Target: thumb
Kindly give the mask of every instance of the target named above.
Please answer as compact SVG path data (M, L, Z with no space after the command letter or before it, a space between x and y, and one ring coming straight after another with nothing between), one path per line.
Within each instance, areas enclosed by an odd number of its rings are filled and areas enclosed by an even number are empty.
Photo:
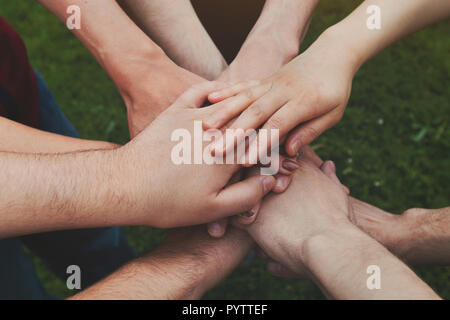
M219 212L216 212L219 218L232 215L237 213L249 211L269 192L270 192L275 185L275 178L272 176L253 176L229 186L221 191L217 196Z

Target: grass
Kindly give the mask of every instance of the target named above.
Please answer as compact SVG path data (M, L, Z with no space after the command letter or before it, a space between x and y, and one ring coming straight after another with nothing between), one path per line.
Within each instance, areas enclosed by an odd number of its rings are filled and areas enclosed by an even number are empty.
M450 93L448 89L450 70L450 39L448 35L450 21L445 21L410 36L387 49L362 67L356 76L350 101L344 117L338 126L326 133L313 144L321 158L334 160L344 183L350 188L353 196L395 213L400 213L410 207L436 208L449 206L450 163L449 159L450 135ZM61 107L77 128L83 138L107 140L124 144L128 139L126 116L123 103L112 82L96 62L78 41L60 22L34 1L1 1L0 6L1 15L22 35L26 43L33 66L43 74ZM263 262L256 259L248 265L241 266L224 282L207 294L205 298L246 299L319 299L323 297L318 288L309 281L297 281L276 279L265 272ZM316 12L304 47L311 43L326 27L345 17L359 2L354 0L322 1ZM428 267L416 269L419 275L443 297L450 298L450 267ZM143 227L127 228L127 233L134 248L141 254L150 250L162 239L163 231ZM39 274L49 292L59 297L70 295L61 281L57 279L36 259Z

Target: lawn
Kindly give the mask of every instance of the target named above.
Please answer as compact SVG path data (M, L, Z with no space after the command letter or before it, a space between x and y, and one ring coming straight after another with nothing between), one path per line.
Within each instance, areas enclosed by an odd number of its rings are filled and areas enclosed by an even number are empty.
M340 124L319 138L313 146L321 158L334 160L343 181L350 189L353 196L394 213L400 213L411 207L437 208L450 205L449 197L450 163L450 92L449 88L450 68L450 22L446 21L410 36L387 49L362 67L356 76L350 100L344 117ZM0 13L22 36L26 43L33 66L44 75L58 102L69 118L75 125L83 138L107 140L123 144L129 139L124 105L112 82L101 68L73 35L54 17L32 0L0 1ZM243 264L226 280L206 295L206 299L323 299L319 290L311 281L278 280L265 272L263 261L256 258ZM360 2L352 0L322 1L315 13L311 27L303 47L307 47L326 27L340 20ZM133 246L140 254L151 250L163 238L163 231L145 227L133 227L125 229ZM427 267L416 269L417 273L444 298L450 298L450 267ZM70 295L63 283L55 277L35 258L40 276L49 292L59 297Z

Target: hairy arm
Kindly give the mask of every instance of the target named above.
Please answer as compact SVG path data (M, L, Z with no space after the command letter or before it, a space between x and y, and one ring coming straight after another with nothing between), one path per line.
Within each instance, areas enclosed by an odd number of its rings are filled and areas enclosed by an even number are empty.
M129 18L116 1L106 0L37 0L57 16L64 23L69 16L66 11L71 4L79 6L81 13L81 28L72 31L93 55L115 83L127 107L127 111L131 137L135 136L141 131L159 114L174 102L176 98L188 88L194 84L202 81L202 78L178 66L170 60L160 47L154 42Z
M439 209L410 209L406 211L401 215L396 215L389 213L371 205L356 199L352 199L352 204L357 226L385 246L393 253L407 263L415 266L424 265L450 265L450 207Z
M0 152L0 169L2 173L3 181L0 194L0 238L46 231L65 229L120 225L125 224L120 218L126 216L122 213L128 212L128 222L132 223L133 217L133 204L127 202L127 194L126 179L120 179L116 150L99 150L59 154L31 154L7 152Z
M212 80L218 77L226 65L226 62L198 18L189 0L176 0L172 1L160 0L143 0L139 1L129 0L119 0L119 2L125 10L147 35L154 39L177 64L186 69L207 79Z
M247 254L253 244L250 237L243 230L231 229L222 239L214 239L208 236L202 226L174 231L162 245L154 251L130 263L97 284L74 296L72 299L197 299L227 276Z

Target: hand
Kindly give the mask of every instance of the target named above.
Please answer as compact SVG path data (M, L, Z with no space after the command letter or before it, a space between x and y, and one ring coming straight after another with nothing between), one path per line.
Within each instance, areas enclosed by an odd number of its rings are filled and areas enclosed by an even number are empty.
M126 104L131 139L133 138L158 116L162 112L166 109L184 92L193 85L205 81L204 79L178 66L164 55L159 58L147 59L144 61L137 60L127 64L127 75L120 77L119 90Z
M171 275L165 277L166 284L170 278L179 283L187 283L184 287L188 289L184 295L175 298L192 299L198 299L207 291L214 287L235 269L242 260L248 254L254 243L248 233L233 227L230 227L226 235L219 239L210 238L205 231L203 226L177 229L170 232L163 243L155 250L148 255L149 258L160 257L168 257L176 261L178 265L184 269L184 273L174 274L175 278Z
M280 129L280 138L293 130L285 143L287 154L291 156L295 155L301 147L311 142L323 132L337 123L342 117L350 94L352 79L355 71L352 56L344 49L329 51L330 46L328 42L326 33L305 52L293 60L272 76L262 81L252 81L238 84L210 94L209 101L220 106L220 110L205 121L205 128L220 128L232 118L239 116L230 128L255 129L261 126L266 129Z
M345 229L347 226L351 226L349 201L344 188L336 179L332 179L326 175L311 161L303 157L299 162L301 167L296 172L289 188L281 195L268 195L264 200L256 221L248 227L249 233L268 256L295 272L306 273L302 262L304 258L303 253L304 244L316 235L331 232L337 228Z
M185 93L169 108L147 127L144 131L128 144L118 150L119 166L121 174L125 176L123 181L130 181L128 193L131 207L129 212L136 212L136 224L145 224L166 228L206 223L238 213L250 210L266 194L275 186L275 178L271 176L252 177L224 188L233 175L241 168L238 164L206 164L205 161L199 161L203 164L181 165L176 165L170 156L176 151L175 146L179 146L184 142L190 146L194 137L194 148L200 147L206 151L200 155L209 154L208 141L198 146L196 138L203 138L203 133L201 129L201 121L217 110L214 106L200 108L206 99L208 93L220 87L218 83L206 82L190 89ZM183 141L177 143L171 140L176 129L180 130L186 135L190 135ZM200 128L195 128L195 120L200 122Z

